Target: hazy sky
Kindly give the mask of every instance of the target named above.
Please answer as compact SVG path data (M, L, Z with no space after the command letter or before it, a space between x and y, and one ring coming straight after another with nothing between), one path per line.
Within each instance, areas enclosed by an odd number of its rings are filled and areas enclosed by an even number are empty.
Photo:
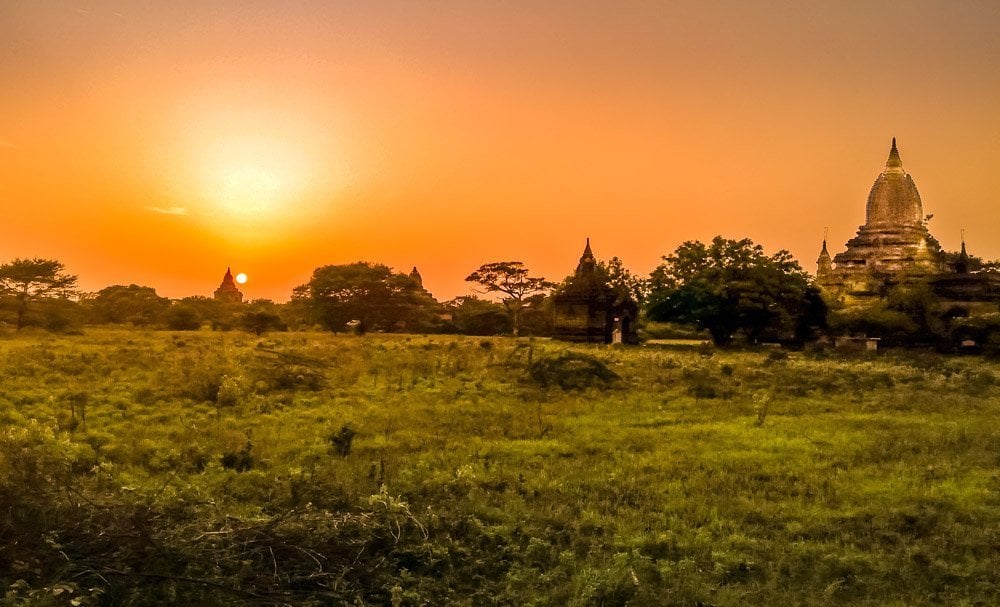
M835 254L863 221L867 192L884 165L892 136L921 193L932 232L946 248L958 248L960 228L966 228L970 253L1000 258L1000 2L773 1L769 2L410 1L111 1L1 0L0 16L0 263L15 257L46 256L63 261L88 291L123 282L150 285L166 296L211 295L228 265L249 275L246 295L283 300L320 265L370 259L406 271L418 265L428 289L442 299L469 292L462 278L483 262L517 258L551 280L570 274L589 235L598 258L621 257L634 272L646 274L683 240L749 236L770 251L786 247L812 272L825 226Z

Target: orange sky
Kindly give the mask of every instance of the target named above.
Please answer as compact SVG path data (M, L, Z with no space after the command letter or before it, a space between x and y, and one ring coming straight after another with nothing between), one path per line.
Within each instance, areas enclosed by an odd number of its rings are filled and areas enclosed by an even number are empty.
M621 257L634 272L646 274L683 240L749 236L769 249L787 248L812 272L825 225L835 254L863 221L866 194L885 161L892 135L933 219L929 228L946 248L956 248L964 226L971 254L1000 258L1000 4L993 2L595 2L583 0L538 2L118 1L3 0L0 10L0 260L31 256L57 258L78 276L85 291L129 282L150 285L166 296L211 295L227 266L250 275L245 294L282 301L320 265L370 259L407 271L416 264L439 300L470 292L462 278L483 262L516 258L551 280L570 274L589 235L598 258Z

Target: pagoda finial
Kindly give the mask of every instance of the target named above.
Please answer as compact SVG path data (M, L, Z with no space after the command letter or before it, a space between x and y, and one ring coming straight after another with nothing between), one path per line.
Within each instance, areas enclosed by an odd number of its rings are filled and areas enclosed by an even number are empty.
M577 270L577 274L584 271L588 272L592 272L596 266L596 260L592 252L589 239L589 236L586 240L585 248L581 256Z
M961 229L961 255L963 256L967 256L966 248L965 233L965 228Z
M828 228L824 228L824 237L822 243L822 248L819 256L817 260L817 264L818 268L817 275L820 278L826 278L832 271L832 259L827 248L827 238Z
M893 136L891 148L886 165L887 169L902 169L902 164L898 150L895 137Z

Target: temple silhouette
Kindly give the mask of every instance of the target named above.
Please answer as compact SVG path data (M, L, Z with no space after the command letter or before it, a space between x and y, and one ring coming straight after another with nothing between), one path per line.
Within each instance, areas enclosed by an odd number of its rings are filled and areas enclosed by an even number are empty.
M945 301L971 308L978 302L1000 302L1000 276L993 272L972 272L963 235L961 250L957 257L946 254L927 228L922 201L914 181L904 170L894 137L885 168L877 177L867 199L866 220L855 236L846 243L846 249L831 258L825 237L817 263L817 282L832 304L847 306L864 306L883 300L894 287L926 283Z
M608 278L599 268L588 239L575 272L552 297L553 309L553 338L569 341L593 343L638 343L636 320L638 316L638 305L628 295L618 291L608 283Z
M238 288L236 284L230 268L228 268L219 287L214 292L214 300L230 303L242 303L243 299L243 294Z

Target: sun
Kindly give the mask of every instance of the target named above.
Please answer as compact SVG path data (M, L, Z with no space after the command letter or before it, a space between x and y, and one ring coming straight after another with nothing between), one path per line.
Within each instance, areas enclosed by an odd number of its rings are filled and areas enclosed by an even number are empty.
M235 281L240 284L244 284L247 282L248 278L247 274L240 272L235 277Z

